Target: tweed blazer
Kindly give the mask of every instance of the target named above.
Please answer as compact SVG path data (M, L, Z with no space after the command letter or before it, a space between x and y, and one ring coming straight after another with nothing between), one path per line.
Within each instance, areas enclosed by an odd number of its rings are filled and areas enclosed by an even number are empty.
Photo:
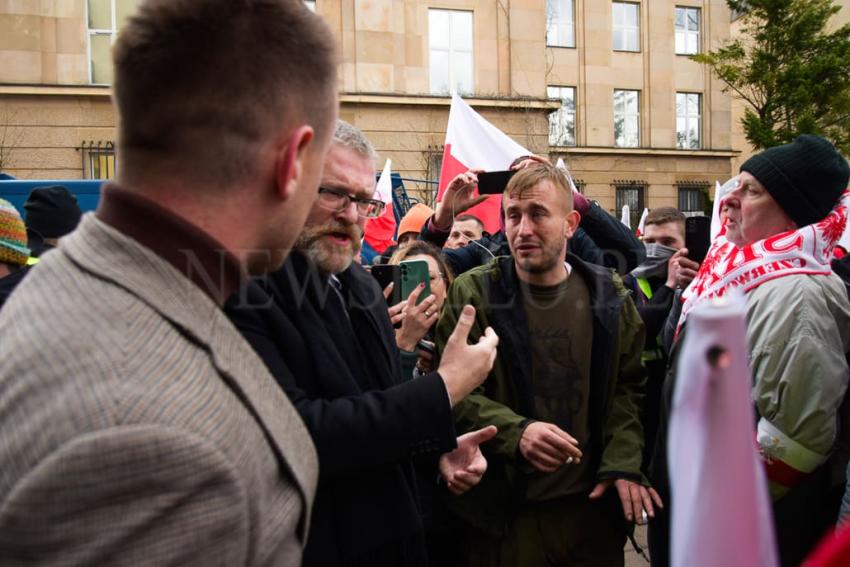
M317 454L304 424L261 360L220 309L202 290L154 252L89 214L75 232L44 257L7 303L0 317L0 565L300 565L317 479Z

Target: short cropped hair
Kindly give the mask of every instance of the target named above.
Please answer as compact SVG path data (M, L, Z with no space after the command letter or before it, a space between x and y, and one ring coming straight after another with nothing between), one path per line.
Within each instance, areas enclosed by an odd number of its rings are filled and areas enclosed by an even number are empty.
M347 148L356 152L374 162L378 157L373 145L359 128L341 119L337 119L334 133L332 143Z
M112 50L115 68L114 97L119 112L118 147L119 173L143 178L151 167L162 167L208 187L227 188L257 170L259 149L278 135L302 124L312 125L319 139L328 132L336 103L336 48L329 28L301 2L286 0L145 0L123 28Z
M483 222L477 217L471 214L462 214L454 218L455 222L471 221L475 221L483 231L484 227Z
M511 196L515 195L520 196L526 191L530 190L539 184L544 181L550 181L558 190L563 191L568 205L568 210L572 210L573 206L573 198L568 177L565 171L552 165L544 163L536 163L518 171L510 180L505 190L505 196Z
M660 225L672 222L680 223L683 227L684 226L686 219L685 215L677 209L672 207L661 207L650 210L645 221L645 225Z

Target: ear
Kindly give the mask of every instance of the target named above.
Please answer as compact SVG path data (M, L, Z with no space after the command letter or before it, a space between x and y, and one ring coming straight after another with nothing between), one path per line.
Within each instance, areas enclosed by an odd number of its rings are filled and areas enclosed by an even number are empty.
M277 185L276 190L280 199L284 201L288 200L292 197L303 174L303 166L304 156L315 137L314 129L307 125L302 125L294 130L278 150L275 175Z
M572 237L577 229L579 225L581 219L580 215L577 211L573 210L566 216L565 222L565 235L568 239Z

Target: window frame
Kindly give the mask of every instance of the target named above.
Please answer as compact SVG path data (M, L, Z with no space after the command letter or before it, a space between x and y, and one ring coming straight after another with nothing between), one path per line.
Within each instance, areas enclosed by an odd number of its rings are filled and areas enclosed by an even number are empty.
M617 218L621 214L623 205L629 205L629 217L632 230L637 229L643 211L646 207L646 195L648 187L647 183L643 181L627 180L616 180L612 183L615 189L615 203ZM637 202L633 207L631 202L622 202L621 197L621 191L631 191L633 190L637 191Z
M636 89L614 89L612 109L613 111L613 136L614 134L613 146L619 148L640 148L642 140L641 131L641 91ZM616 96L617 92L632 93L636 93L636 104L637 112L633 115L628 114L626 110L628 102L624 100L623 105L623 114L624 124L628 119L632 117L636 119L636 131L637 141L635 145L622 144L618 144L617 139L616 127L618 117ZM627 130L624 125L623 138L626 139L626 134Z
M688 56L701 53L701 37L702 19L701 8L692 6L680 6L676 5L674 15L674 50L676 55L681 55ZM687 16L689 11L694 11L697 15L697 30L688 30L688 20ZM684 11L683 18L684 24L684 29L680 29L676 22L677 18L675 17L680 10ZM695 51L688 51L688 38L696 35L695 47ZM681 33L683 40L683 50L679 51L679 37Z
M637 53L641 52L641 39L640 35L641 27L641 3L617 0L612 1L612 48L614 52ZM635 11L635 25L621 24L615 21L615 12L614 5L632 6ZM631 49L624 47L616 47L618 34L625 40L627 38L626 34L633 31L635 35L635 48ZM625 44L629 43L626 40Z
M549 145L557 147L572 147L577 145L577 133L578 128L577 119L577 106L576 101L577 89L575 86L563 85L547 85L547 98L556 98L560 100L562 105L559 109L550 113L548 117L549 125ZM572 116L572 142L561 143L563 135L553 139L553 120L557 120L570 115ZM572 111L566 111L564 104L565 99L561 93L565 90L570 90L572 93ZM557 90L558 94L553 96L551 90Z
M571 48L576 48L576 43L575 4L575 0L546 0L546 47ZM569 21L565 24L563 20L555 21L552 17L550 10L551 5L559 5L562 3L568 3ZM569 28L569 36L565 43L557 43L557 39L561 35L557 33L550 33L554 30L556 32L562 26ZM549 40L552 35L556 36L556 40ZM564 13L559 8L558 13Z
M710 182L690 181L679 181L676 183L677 191L677 205L679 210L686 216L704 216L707 214L708 204L707 193L710 186ZM692 209L684 206L695 199L682 198L689 195L699 195L698 199L701 203L703 207L696 209Z
M428 43L429 93L436 95L450 95L455 93L463 95L473 95L475 91L475 19L473 10L462 10L428 7ZM444 12L449 14L449 45L448 50L435 49L432 44L431 14L435 12ZM436 91L433 86L433 69L434 61L433 54L435 50L448 53L448 67L447 71L448 79L448 91ZM470 29L470 44L469 49L455 49L454 28L454 13L468 14ZM455 53L469 53L470 63L469 91L462 90L458 87L456 78Z
M703 98L701 93L678 91L676 93L676 148L682 150L695 150L702 149L702 110ZM696 147L691 147L689 134L691 131L690 124L694 117L696 118ZM688 101L690 96L696 96L696 114L689 113L690 104ZM685 96L685 114L679 115L679 96ZM679 119L683 119L685 124L684 135L684 139L680 141Z

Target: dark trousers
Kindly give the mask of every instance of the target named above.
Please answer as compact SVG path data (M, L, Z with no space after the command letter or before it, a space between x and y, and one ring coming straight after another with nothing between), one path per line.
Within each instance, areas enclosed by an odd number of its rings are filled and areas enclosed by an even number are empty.
M601 500L589 500L585 494L561 498L544 502L530 502L525 504L515 519L508 533L503 537L499 538L472 531L464 544L464 564L470 567L597 567L622 567L624 563L624 549L626 533L621 506L614 490L610 489Z

